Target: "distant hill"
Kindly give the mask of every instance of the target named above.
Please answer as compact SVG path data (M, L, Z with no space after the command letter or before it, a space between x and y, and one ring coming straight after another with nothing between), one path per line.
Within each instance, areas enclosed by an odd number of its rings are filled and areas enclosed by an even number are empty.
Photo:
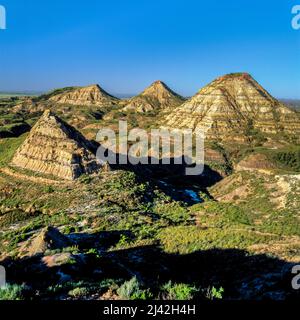
M173 108L178 106L186 100L169 88L166 84L161 81L155 81L140 94L130 99L124 109L125 112L130 110L142 113L156 110Z
M15 97L32 96L37 96L41 94L41 92L23 91L25 92L0 92L0 98L6 98Z
M174 110L168 115L163 123L164 126L174 128L188 128L194 131L203 130L208 138L213 140L234 141L244 142L255 136L278 135L282 136L282 133L294 135L300 132L300 120L295 111L289 108L272 96L258 83L247 73L233 73L218 78L200 90L196 95Z
M296 110L300 111L300 99L280 99L278 100L285 104L291 108L295 109Z
M84 87L73 87L65 88L65 90L61 89L59 92L55 92L50 95L48 99L54 102L62 104L79 105L97 105L95 106L111 105L117 103L118 99L105 91L99 85L95 84L96 85L92 85Z
M35 117L35 121L45 110L49 109L57 114L65 120L67 120L73 125L80 129L90 123L101 119L107 110L118 107L119 99L109 94L98 85L97 84L84 87L77 87L73 86L56 89L38 96L29 97L16 99L16 97L10 98L15 100L10 104L12 114L20 114L24 117L29 118ZM9 101L6 101L6 105L8 105Z

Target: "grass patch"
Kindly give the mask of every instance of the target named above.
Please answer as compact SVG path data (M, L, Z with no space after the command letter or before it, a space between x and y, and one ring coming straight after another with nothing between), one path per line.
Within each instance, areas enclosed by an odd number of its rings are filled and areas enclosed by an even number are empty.
M232 248L241 249L246 249L250 246L256 244L269 242L271 240L275 238L267 235L262 235L246 230L235 230L231 228L226 229L218 228L201 229L195 226L178 226L176 227L169 227L162 230L159 235L160 240L163 248L166 252L173 253L187 254L199 250L206 250L218 248L223 249L228 249Z
M6 166L12 159L14 154L19 146L23 143L27 135L28 134L25 134L17 138L8 138L1 141L0 142L0 167Z

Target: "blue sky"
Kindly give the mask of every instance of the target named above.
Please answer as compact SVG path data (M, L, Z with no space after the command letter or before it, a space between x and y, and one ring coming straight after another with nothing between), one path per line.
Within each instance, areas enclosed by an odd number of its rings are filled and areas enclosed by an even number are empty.
M292 5L300 4L300 0L228 0L224 1L180 0L113 0L109 1L95 0L76 1L62 0L0 0L7 10L7 31L0 30L0 91L22 91L26 90L43 91L64 86L98 83L105 89L115 94L138 93L155 80L163 80L173 89L184 95L192 95L211 80L225 73L245 71L251 73L273 96L287 98L300 98L300 31L291 29Z

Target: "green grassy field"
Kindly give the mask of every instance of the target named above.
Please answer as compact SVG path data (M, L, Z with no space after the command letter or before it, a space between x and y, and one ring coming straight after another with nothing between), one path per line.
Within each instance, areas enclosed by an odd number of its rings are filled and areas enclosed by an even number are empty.
M17 97L32 96L37 96L38 94L39 93L27 92L0 92L0 99L3 98Z

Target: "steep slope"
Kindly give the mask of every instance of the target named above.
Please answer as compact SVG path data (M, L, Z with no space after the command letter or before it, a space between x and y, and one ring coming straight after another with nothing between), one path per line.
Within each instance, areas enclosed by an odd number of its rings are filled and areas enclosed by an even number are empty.
M75 129L47 110L31 130L29 135L16 152L12 160L11 164L21 168L45 174L50 174L57 177L69 180L74 180L84 173L89 174L97 171L100 167L92 151L93 147L91 143L87 140Z
M184 102L184 98L179 95L170 89L166 84L161 81L156 81L147 88L139 95L130 99L128 103L124 109L125 111L132 110L142 113L150 111L162 109L166 109L176 107Z
M73 90L69 90L50 97L49 100L58 103L62 104L81 105L97 105L95 106L110 105L116 103L118 99L109 94L105 91L98 85L97 85L86 86L88 87L74 88Z
M276 169L276 167L274 163L264 154L258 153L253 153L246 157L236 164L235 169L237 171L252 171L250 172L256 171L265 173L272 172L272 170Z
M300 132L300 120L296 112L288 108L274 98L247 73L235 73L226 75L215 80L201 90L189 100L174 110L164 119L167 127L178 128L189 128L195 131L200 130L204 130L207 138L226 140L244 140L247 136L261 132L265 134L276 134L281 133L296 134Z

